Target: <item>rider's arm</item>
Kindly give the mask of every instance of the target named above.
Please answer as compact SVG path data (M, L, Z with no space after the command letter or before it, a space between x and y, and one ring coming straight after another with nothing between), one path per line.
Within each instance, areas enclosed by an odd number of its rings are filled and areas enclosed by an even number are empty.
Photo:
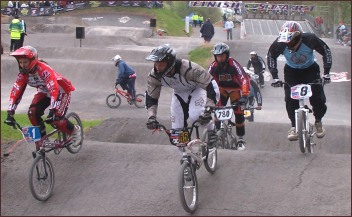
M242 93L241 92L242 96L249 96L250 90L250 76L245 72L243 68L237 61L232 58L231 58L228 60L233 62L230 64L237 72L238 79L240 82L241 89Z
M10 93L10 97L9 102L8 111L15 111L22 98L24 92L26 88L28 80L28 74L26 75L19 73Z
M286 44L277 42L277 38L272 44L269 49L267 55L267 62L268 68L271 74L273 79L278 79L277 60L278 56L283 53L284 49L285 51Z
M324 71L324 74L329 74L332 64L332 56L331 51L327 44L322 40L314 34L310 34L306 33L304 38L303 36L302 38L302 42L312 49L317 51L318 53L322 55Z
M247 64L247 68L249 71L249 69L252 63L250 58Z
M263 57L262 59L259 55L258 57L261 63L262 67L262 71L264 71L266 69L266 65L264 59L263 61Z
M154 69L152 69L152 70L149 74L147 80L147 84L148 84L146 92L146 108L148 113L148 117L152 116L156 116L157 114L158 100L160 96L161 90L161 84L160 80L155 77L154 74Z

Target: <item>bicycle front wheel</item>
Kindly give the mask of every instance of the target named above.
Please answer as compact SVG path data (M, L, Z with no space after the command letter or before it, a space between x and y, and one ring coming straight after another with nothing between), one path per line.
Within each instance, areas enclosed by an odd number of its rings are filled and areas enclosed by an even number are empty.
M144 108L145 106L145 95L143 94L138 94L136 95L135 106L138 108Z
M29 175L29 182L30 190L34 198L40 201L45 201L51 196L54 185L54 170L51 162L49 158L41 155L39 155L39 156L35 158L33 163L32 164Z
M113 108L117 108L119 107L121 103L121 99L120 96L119 96L116 94L110 94L106 99L106 103L108 107Z
M73 144L73 143L67 146L66 147L66 148L70 153L75 154L79 152L81 148L83 143L84 133L82 123L77 113L72 112L65 116L73 125L79 125L80 127L81 132L80 135L81 135L80 142L77 144ZM69 136L66 134L64 134L64 139L65 141L71 136Z
M231 128L226 125L225 128L226 135L228 143L227 142L226 149L232 149L237 150L237 141L235 136L234 136L232 132L232 128Z
M192 166L188 161L184 161L182 165L181 166L181 170L179 176L178 183L179 191L179 195L181 203L185 211L189 213L194 213L196 210L198 203L198 185L196 173L195 169L192 169L191 166Z
M213 148L209 148L207 145L206 147L202 147L202 153L203 157L205 156L204 160L204 165L207 171L212 174L215 173L217 164L217 149L215 145Z
M306 116L303 110L300 110L297 115L297 131L299 138L299 143L300 151L303 153L305 153L306 142L307 136L308 130L307 132L306 120Z

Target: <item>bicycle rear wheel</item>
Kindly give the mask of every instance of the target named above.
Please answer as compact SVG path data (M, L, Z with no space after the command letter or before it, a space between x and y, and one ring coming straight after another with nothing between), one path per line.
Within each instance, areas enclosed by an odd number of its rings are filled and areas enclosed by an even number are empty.
M182 165L181 166L181 170L180 172L178 181L179 195L181 203L185 211L189 213L194 213L196 210L198 203L198 185L196 173L195 168L194 170L190 167L192 166L188 161L184 161Z
M83 142L84 135L82 123L78 114L72 112L67 115L66 116L66 117L71 123L75 125L79 125L81 130L81 134L80 143L75 145L71 143L70 145L66 146L66 148L70 153L75 154L79 152L82 146ZM71 137L71 135L65 134L64 135L64 141L65 141Z
M144 108L145 106L145 95L143 94L138 94L136 95L135 106L138 108Z
M235 136L233 135L232 128L231 128L226 125L225 130L228 143L227 144L226 148L228 149L232 149L237 150L237 140Z
M300 151L303 153L305 153L306 144L307 136L308 138L308 133L306 123L306 116L303 110L301 110L298 112L297 119L297 132L299 136L299 143Z
M41 155L40 155L35 158L33 163L32 164L29 175L29 182L30 190L34 198L40 201L45 201L51 196L54 185L54 170L51 162L49 158Z
M120 96L119 96L116 94L110 94L106 99L106 103L108 107L113 108L117 108L119 107L121 103L121 99Z

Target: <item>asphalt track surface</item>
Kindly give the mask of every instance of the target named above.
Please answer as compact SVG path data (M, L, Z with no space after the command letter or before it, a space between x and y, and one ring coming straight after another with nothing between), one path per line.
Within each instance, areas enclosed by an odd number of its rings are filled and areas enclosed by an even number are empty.
M34 148L21 142L9 157L1 159L1 215L63 216L97 216L138 215L143 216L188 215L183 209L178 198L177 179L180 168L178 150L170 145L164 134L153 134L144 127L147 116L145 109L138 109L123 102L118 110L108 108L105 104L106 96L112 92L117 72L110 60L117 52L138 72L136 93L143 93L146 88L146 77L153 64L144 60L151 49L163 43L170 43L177 51L178 57L187 58L188 51L202 44L198 31L191 37L152 36L148 23L149 17L129 16L122 14L84 14L71 17L42 17L27 19L29 30L24 44L36 47L40 57L46 60L55 69L72 80L77 89L73 94L70 110L78 113L82 119L104 119L103 124L86 133L83 148L76 156L64 151L59 155L49 154L55 168L55 185L52 197L46 202L36 201L30 193L28 185L28 172L32 161L31 152ZM203 167L197 171L199 186L199 206L195 216L214 215L218 216L231 215L238 216L263 215L267 216L284 215L351 216L351 81L331 83L325 86L328 110L323 122L326 129L326 135L322 140L315 139L317 145L314 154L301 154L297 142L286 141L287 132L290 127L283 100L283 89L270 87L269 77L263 90L263 110L255 112L255 122L246 122L246 150L241 152L225 150L218 151L218 168L215 174L209 174ZM250 51L255 50L264 58L274 36L247 35L246 39L237 39L228 42L231 48L231 53L244 67L247 63ZM1 38L6 52L1 57L1 109L6 110L9 92L17 73L17 65L14 59L8 56L8 24L1 23ZM351 49L333 44L333 40L326 40L332 51L333 63L332 72L347 72L347 79L351 79ZM168 126L171 90L165 88L159 103L158 119ZM35 92L32 88L28 88L16 113L25 113ZM86 35L81 44L75 37L75 26L85 26ZM212 42L225 41L226 33L217 27ZM279 61L278 65L281 79L284 61ZM322 68L321 56L316 54L317 61Z

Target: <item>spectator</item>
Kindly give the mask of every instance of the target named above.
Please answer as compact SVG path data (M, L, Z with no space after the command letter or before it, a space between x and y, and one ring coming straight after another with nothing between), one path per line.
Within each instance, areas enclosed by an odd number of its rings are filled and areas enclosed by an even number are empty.
M202 26L203 22L204 19L202 15L199 15L198 18L198 23L200 27Z
M318 30L321 34L322 30L323 19L319 16L320 17L316 17L315 21L317 30Z
M18 10L19 12L20 5L19 1L15 1L14 6L14 15L18 15Z
M225 29L227 33L227 40L232 40L232 32L234 27L234 23L233 23L232 19L228 19L225 23Z
M198 20L198 16L195 12L192 17L193 24L194 28L196 28Z
M21 22L22 26L22 30L21 34L20 39L19 47L23 47L24 39L25 36L27 36L26 29L26 24L22 17L19 18L19 19Z
M201 36L202 37L204 38L204 44L205 44L209 43L214 35L214 33L215 33L213 24L210 22L210 18L207 18L206 22L203 24L200 30Z
M223 19L223 25L225 28L225 22L226 24L227 18L226 13L224 13L222 17Z
M23 30L22 24L20 20L18 15L15 15L14 19L11 22L9 26L10 38L10 52L17 50L20 46L19 47L20 43L21 34Z
M342 43L344 35L348 34L346 33L348 32L346 27L342 21L341 20L336 30L337 37L338 41L337 43Z

